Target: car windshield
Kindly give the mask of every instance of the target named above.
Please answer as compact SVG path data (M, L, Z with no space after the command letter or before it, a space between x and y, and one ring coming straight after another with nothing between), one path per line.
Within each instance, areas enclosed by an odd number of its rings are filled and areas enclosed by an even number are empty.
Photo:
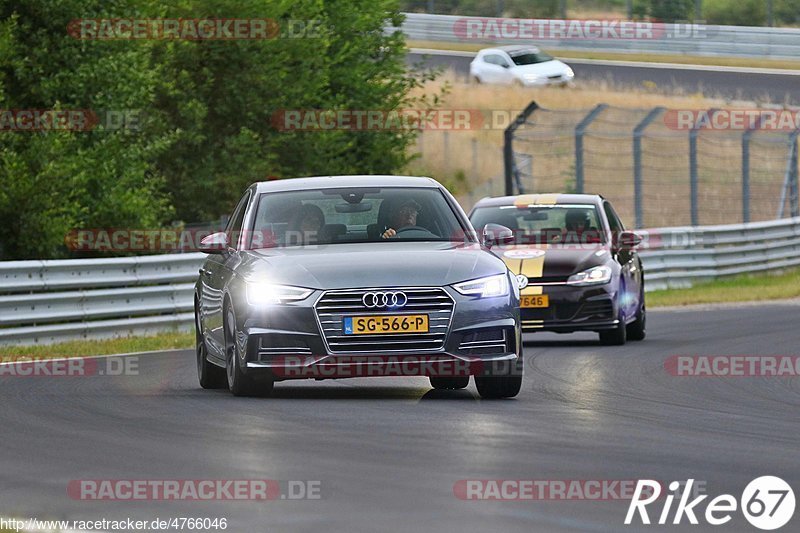
M367 242L428 241L464 241L469 232L462 225L453 209L440 190L433 188L372 188L355 187L306 191L296 191L260 194L248 246L252 248L305 246L312 245Z
M509 54L512 60L517 66L536 64L553 60L553 57L541 51L537 51L527 50L529 51L520 52L513 54Z
M589 204L559 204L557 205L507 206L477 207L471 216L472 225L479 231L488 223L500 224L509 228L514 232L516 244L592 244L605 242L605 237L596 206Z

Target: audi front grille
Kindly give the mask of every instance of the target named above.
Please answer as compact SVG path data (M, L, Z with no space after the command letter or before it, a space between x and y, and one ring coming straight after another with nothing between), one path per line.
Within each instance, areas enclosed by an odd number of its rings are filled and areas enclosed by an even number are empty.
M377 289L335 290L325 292L315 305L315 311L328 349L333 353L369 353L437 351L443 351L454 308L454 301L442 288L379 288ZM393 333L344 335L344 317L395 315L420 315L428 315L429 333ZM375 307L367 307L363 301L365 294L376 293L403 293L408 300L402 307L392 308L379 305Z

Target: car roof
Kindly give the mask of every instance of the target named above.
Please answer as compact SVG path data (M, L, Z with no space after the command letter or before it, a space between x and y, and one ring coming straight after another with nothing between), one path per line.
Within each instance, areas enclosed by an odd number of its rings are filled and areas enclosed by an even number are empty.
M268 192L279 192L301 190L310 190L328 188L361 187L409 187L438 188L442 186L430 177L383 175L339 175L337 176L322 176L272 180L253 184L257 193Z
M540 52L541 50L538 46L532 45L506 45L504 46L500 46L488 48L480 50L481 53L501 51L511 54L511 53L525 51Z
M550 193L540 193L538 194L527 194L511 196L484 198L478 201L474 207L492 207L514 205L533 205L584 204L599 205L603 200L602 195L592 194Z

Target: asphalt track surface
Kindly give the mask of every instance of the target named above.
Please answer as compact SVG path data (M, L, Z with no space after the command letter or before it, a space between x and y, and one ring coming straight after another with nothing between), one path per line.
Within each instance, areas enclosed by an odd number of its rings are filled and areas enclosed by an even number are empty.
M650 311L648 340L620 347L600 347L591 334L564 336L540 334L525 337L526 374L521 395L511 400L481 401L472 383L464 391L431 391L425 378L385 378L277 383L274 398L234 398L225 391L202 391L197 384L192 351L138 355L138 376L44 377L1 376L3 445L0 455L0 516L99 520L103 518L227 517L229 531L438 531L442 532L535 531L652 531L653 527L622 526L627 507L625 501L465 501L454 496L454 483L464 479L621 480L651 478L666 481L692 479L705 481L708 494L732 493L737 499L750 479L775 474L800 490L800 462L798 458L800 388L797 377L716 378L674 377L664 369L665 359L674 354L797 355L800 338L798 305L776 304L710 310ZM320 481L320 499L257 501L84 501L67 496L70 479L254 479ZM731 522L717 531L757 531L737 512ZM688 526L684 518L683 526L661 526L658 531L714 531L709 525ZM800 510L784 530L797 530Z
M721 69L713 67L706 70L693 66L670 67L634 66L624 62L598 62L568 59L563 59L575 70L575 84L591 84L598 81L609 82L612 86L623 90L637 88L657 87L658 92L689 94L701 93L706 96L723 98L736 101L770 102L780 104L800 105L800 72L792 74L770 74L762 72L742 72L737 69ZM471 58L460 55L436 55L411 53L406 57L409 63L423 62L427 65L454 69L458 76L467 80Z

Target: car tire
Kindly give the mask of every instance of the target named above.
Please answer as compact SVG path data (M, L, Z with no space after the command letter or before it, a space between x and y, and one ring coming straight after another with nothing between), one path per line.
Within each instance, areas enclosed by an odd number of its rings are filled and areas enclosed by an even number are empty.
M271 394L274 384L272 379L257 381L244 373L241 367L238 343L235 340L236 325L235 314L230 304L226 307L224 331L226 364L226 379L229 390L235 396L267 396Z
M645 339L646 335L646 308L644 296L644 291L642 290L640 297L640 306L636 316L636 320L627 326L626 331L627 340L640 341Z
M216 389L225 388L227 384L225 370L208 361L207 356L207 348L201 332L201 326L197 304L195 307L196 354L198 378L200 385L203 389Z
M601 330L599 333L600 344L609 346L611 345L618 346L625 345L627 338L627 327L619 314L618 318L619 322L615 328L607 330Z
M454 390L463 389L467 387L469 383L469 376L447 377L436 377L430 376L429 378L431 386L435 389L440 390Z
M481 79L477 76L473 76L472 79L473 83L477 84L481 84L482 83Z
M519 357L516 363L510 366L510 369L503 371L494 371L490 370L481 376L475 375L475 382L479 395L484 399L493 399L508 398L517 396L521 389L523 374L523 364L522 357Z

